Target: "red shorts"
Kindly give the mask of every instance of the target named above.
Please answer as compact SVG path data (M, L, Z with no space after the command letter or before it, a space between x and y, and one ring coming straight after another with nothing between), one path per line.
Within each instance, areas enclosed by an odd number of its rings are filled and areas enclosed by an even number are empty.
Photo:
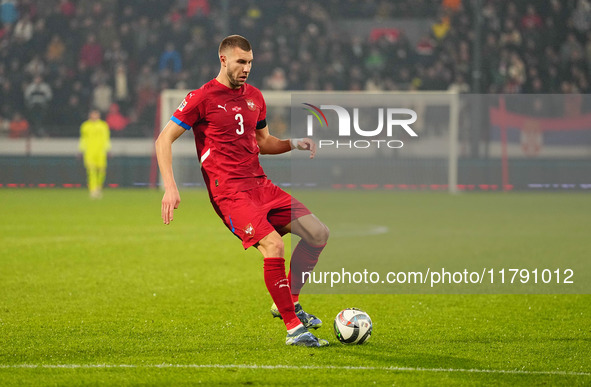
M276 231L282 235L286 234L281 229L296 219L311 213L302 203L275 185L269 179L261 180L261 185L255 188L235 193L231 196L220 196L213 198L212 203L215 210L225 224L242 242L244 249L254 245L271 232Z

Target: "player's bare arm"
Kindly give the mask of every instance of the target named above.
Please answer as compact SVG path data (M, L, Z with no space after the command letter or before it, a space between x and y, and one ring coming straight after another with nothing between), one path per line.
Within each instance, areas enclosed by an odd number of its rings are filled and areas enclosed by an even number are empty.
M182 135L186 130L170 120L158 137L155 143L156 154L160 171L163 181L165 192L162 200L161 211L161 216L165 224L169 224L173 219L173 215L174 209L177 209L180 203L180 195L174 177L172 165L172 143Z
M256 138L261 154L279 154L287 152L297 148L299 150L310 150L310 158L314 158L316 150L316 145L314 141L308 138L292 139L281 140L274 136L270 135L268 127L256 130Z

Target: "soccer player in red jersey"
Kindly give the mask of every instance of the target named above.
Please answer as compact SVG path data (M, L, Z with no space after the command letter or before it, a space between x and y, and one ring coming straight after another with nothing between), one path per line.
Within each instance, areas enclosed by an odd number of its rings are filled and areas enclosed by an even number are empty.
M171 144L187 130L193 129L198 157L213 208L224 223L241 241L245 249L254 246L263 254L265 283L274 302L271 311L274 316L282 318L287 328L286 344L313 347L326 346L329 342L315 337L308 329L322 326L320 319L304 311L299 303L299 294L302 287L302 272L310 272L315 266L329 236L329 229L301 203L272 183L266 176L259 162L259 154L280 154L296 149L310 151L310 159L315 156L316 144L309 138L281 140L269 134L266 122L266 104L260 90L246 83L252 65L253 55L250 42L238 34L224 38L219 47L220 71L217 77L186 96L156 140L157 158L165 189L160 213L165 224L169 224L180 202L180 196L174 179ZM285 271L283 235L290 232L302 237L291 257L289 276Z

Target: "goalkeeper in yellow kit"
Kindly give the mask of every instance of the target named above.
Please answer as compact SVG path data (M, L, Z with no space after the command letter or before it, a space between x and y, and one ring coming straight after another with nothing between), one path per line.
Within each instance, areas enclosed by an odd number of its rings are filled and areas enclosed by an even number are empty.
M102 195L102 188L106 177L107 153L111 149L109 127L107 123L100 119L100 112L95 109L90 111L88 120L82 123L80 130L80 136L79 149L83 154L84 164L87 171L87 181L91 198L100 198Z

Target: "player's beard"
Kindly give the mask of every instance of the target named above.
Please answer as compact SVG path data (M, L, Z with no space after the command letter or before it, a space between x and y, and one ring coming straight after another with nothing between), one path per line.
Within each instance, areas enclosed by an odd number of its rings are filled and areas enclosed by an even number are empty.
M242 81L236 77L234 77L228 70L227 75L228 79L230 84L235 88L240 88L246 81L248 77L248 75L246 75L246 78Z

